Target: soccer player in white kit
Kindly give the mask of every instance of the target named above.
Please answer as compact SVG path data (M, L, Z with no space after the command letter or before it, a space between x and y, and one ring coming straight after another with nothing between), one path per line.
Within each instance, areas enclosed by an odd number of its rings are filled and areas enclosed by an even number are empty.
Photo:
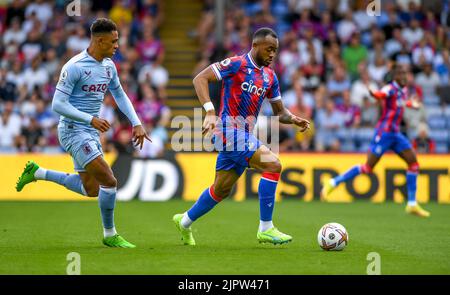
M40 180L51 181L64 186L70 190L89 197L98 197L104 231L103 244L110 247L133 248L136 247L117 234L114 223L114 211L117 187L117 181L110 167L103 158L103 153L99 137L99 132L106 132L110 127L110 123L106 120L99 118L99 111L107 89L111 92L120 110L127 116L133 127L132 135L134 144L142 148L145 139L150 140L139 119L128 97L121 86L116 68L111 59L118 47L118 32L115 23L108 19L99 18L91 26L91 41L89 47L72 58L63 66L53 99L52 106L54 111L61 115L58 127L58 135L61 146L72 156L75 170L79 174L70 174L44 169L32 161L28 162L17 183L16 190L21 191L25 185L33 181Z

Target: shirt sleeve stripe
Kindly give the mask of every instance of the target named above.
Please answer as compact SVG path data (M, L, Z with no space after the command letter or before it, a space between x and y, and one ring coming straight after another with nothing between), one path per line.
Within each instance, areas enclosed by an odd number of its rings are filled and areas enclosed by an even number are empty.
M281 96L278 96L273 98L267 99L270 101L268 102L273 102L277 101L281 99Z
M223 79L222 78L218 69L216 65L217 64L212 64L211 66L215 75L216 75L216 77L219 81Z
M70 96L72 94L69 94L66 92L57 88L55 89L58 90L63 93Z

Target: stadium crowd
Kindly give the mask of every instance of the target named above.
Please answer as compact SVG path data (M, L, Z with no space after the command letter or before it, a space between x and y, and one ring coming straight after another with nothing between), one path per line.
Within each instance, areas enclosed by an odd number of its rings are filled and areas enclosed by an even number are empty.
M450 105L446 105L450 99L448 89L450 73L450 56L449 1L424 0L382 0L379 16L369 17L365 8L373 1L361 0L226 0L225 33L223 45L217 41L214 29L214 0L204 0L204 11L198 25L189 35L199 41L199 61L194 71L194 75L207 65L228 56L243 54L250 49L252 32L263 26L271 27L278 33L280 42L279 53L274 65L280 81L284 104L293 112L312 121L312 130L303 134L291 126L282 126L280 135L281 151L323 151L366 152L380 111L379 104L369 95L368 87L379 88L389 80L389 71L394 62L406 65L409 69L408 86L410 93L424 103L419 111L406 110L402 129L420 152L449 152ZM62 152L57 139L57 116L51 109L51 101L62 65L89 45L89 24L97 17L109 17L119 25L120 47L113 59L118 69L121 82L152 138L154 144L147 144L140 155L154 157L162 154L168 139L167 127L171 116L170 110L166 105L169 74L162 65L164 58L164 47L157 34L164 18L160 0L81 1L81 16L71 17L66 14L65 1L38 1L14 0L0 3L0 153L31 152ZM111 95L107 94L100 115L112 122L113 129L102 135L103 150L136 153L130 142L130 125L117 108ZM264 115L271 115L270 105L265 104L262 111Z
M293 126L282 126L280 137L280 150L366 152L373 136L374 128L380 115L380 106L369 94L368 87L379 89L389 81L389 72L394 63L404 64L409 69L408 84L409 93L421 101L422 105L419 111L406 109L401 131L408 136L421 153L448 152L449 148L450 106L446 105L450 98L448 90L450 65L449 53L450 43L449 1L395 0L377 1L381 10L372 12L380 16L368 16L367 6L375 1L357 0L293 0L229 1L225 21L225 34L223 43L219 43L215 35L213 1L206 0L202 18L194 34L200 41L202 53L194 74L206 65L227 56L246 54L251 46L251 33L263 26L271 27L278 33L280 42L278 58L274 66L280 81L284 104L293 112L314 122L311 132L300 134ZM268 102L263 108L263 113L268 116L272 113ZM271 128L261 119L259 128Z
M101 136L104 151L112 151L138 153L142 156L154 157L162 154L168 138L166 127L170 118L170 110L165 104L168 73L162 66L164 58L164 48L157 35L160 26L164 17L158 0L126 1L80 1L80 15L68 16L64 1L55 1L39 0L35 1L15 0L0 5L0 57L0 153L33 152L42 152L46 153L63 152L59 145L57 134L58 115L51 110L51 102L62 67L70 58L88 47L90 41L89 30L91 22L99 17L109 17L118 25L120 38L118 51L113 58L118 70L121 83L152 139L154 144L146 143L142 151L135 151L131 143L131 127L126 119L119 111L110 93L107 94L99 115L111 122L112 128Z

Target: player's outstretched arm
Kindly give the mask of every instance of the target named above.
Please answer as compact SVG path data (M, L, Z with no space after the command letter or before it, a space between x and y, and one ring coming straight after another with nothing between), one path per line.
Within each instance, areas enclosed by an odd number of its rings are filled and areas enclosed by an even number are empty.
M211 66L208 66L196 76L193 80L193 84L198 98L200 102L204 108L206 112L206 116L203 124L202 133L208 137L211 136L216 125L216 117L215 110L210 98L208 84L210 82L217 81L216 77Z
M409 108L411 108L417 110L421 107L421 103L417 95L413 95L407 100L406 101L405 106Z
M303 132L310 128L310 122L307 120L294 115L287 109L284 106L281 99L271 102L271 104L273 111L276 116L279 116L279 121L284 124L294 124L300 127L300 132Z
M133 126L132 137L133 142L136 147L139 146L141 150L145 139L151 141L145 130L142 125L131 102L120 84L117 88L113 89L109 89L114 98L121 112L126 115L129 120Z
M145 139L151 141L140 121L132 104L127 95L123 89L121 85L115 65L111 63L113 70L113 76L109 85L109 90L113 96L116 103L120 110L129 120L133 126L132 137L133 142L136 147L138 146L142 149Z
M380 91L369 88L368 87L369 93L372 97L373 97L378 100L381 100L387 98L387 96L388 96L386 92L382 90Z

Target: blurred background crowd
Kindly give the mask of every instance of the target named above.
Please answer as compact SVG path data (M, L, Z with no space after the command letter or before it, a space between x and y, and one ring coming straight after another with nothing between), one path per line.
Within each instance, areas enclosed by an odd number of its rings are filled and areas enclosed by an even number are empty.
M51 110L51 102L62 66L72 57L89 46L90 39L89 26L97 17L109 17L118 24L120 39L119 49L113 58L119 73L119 77L123 87L153 140L153 144L146 144L144 150L140 152L142 156L156 157L162 154L167 137L166 126L170 119L170 110L165 103L166 98L165 89L170 75L162 66L164 55L164 47L156 35L163 20L163 14L160 8L160 1L153 0L133 1L80 1L80 16L69 17L66 12L67 1L50 1L40 0L34 1L14 0L0 5L0 29L1 33L0 56L0 152L62 152L57 139L57 124L60 117ZM104 151L135 152L130 142L131 128L128 121L118 109L110 93L108 91L99 115L108 120L112 126L111 130L101 136Z
M449 89L450 57L449 1L417 0L382 0L378 17L368 17L366 8L372 1L358 0L230 0L226 2L223 44L217 41L215 31L214 0L204 0L202 16L196 28L192 28L187 36L198 43L198 62L192 72L193 76L209 64L228 56L244 54L251 48L251 35L257 29L264 26L272 27L278 34L280 42L279 52L274 67L279 77L284 104L293 112L313 122L311 131L301 134L295 127L282 125L280 135L280 151L321 151L366 152L381 110L377 102L369 96L368 87L381 88L390 78L389 72L394 62L408 66L408 88L410 93L423 103L419 111L406 110L401 130L411 139L417 151L427 153L447 153L450 145L450 93ZM51 109L51 101L62 65L89 45L89 26L97 17L109 17L118 24L120 40L119 49L113 58L118 70L121 82L154 142L139 152L141 156L154 157L162 155L170 140L168 130L172 114L168 104L167 86L170 80L170 73L164 66L165 48L158 33L165 20L163 0L81 1L81 16L68 17L65 7L67 1L35 0L0 1L0 153L35 152L62 152L57 137L58 116ZM118 110L111 95L107 93L100 115L112 123L113 128L102 136L104 151L136 153L130 142L130 125ZM261 112L268 117L271 113L270 104L265 104ZM217 87L212 89L214 99L219 96Z

